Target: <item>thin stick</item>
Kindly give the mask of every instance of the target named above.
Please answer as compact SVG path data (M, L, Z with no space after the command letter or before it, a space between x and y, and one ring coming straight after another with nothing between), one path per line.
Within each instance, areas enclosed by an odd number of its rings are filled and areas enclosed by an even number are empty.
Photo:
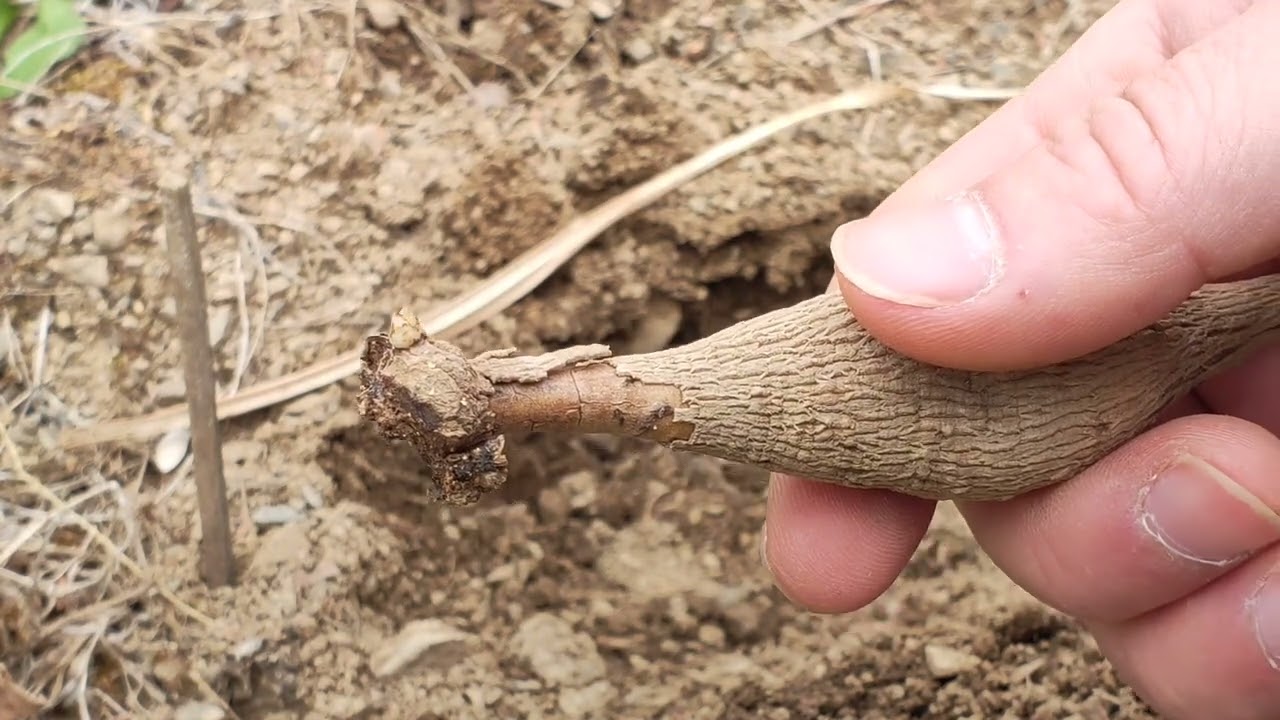
M184 176L172 172L161 179L166 230L166 242L171 268L171 283L175 299L184 358L184 370L202 537L200 548L200 572L206 583L215 588L234 583L234 561L222 461L221 433L216 414L216 396L212 349L209 345L206 295L189 182Z

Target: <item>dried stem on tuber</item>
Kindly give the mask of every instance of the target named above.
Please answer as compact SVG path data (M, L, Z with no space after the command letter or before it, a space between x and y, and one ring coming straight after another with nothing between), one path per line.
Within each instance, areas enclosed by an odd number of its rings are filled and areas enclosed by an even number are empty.
M1168 403L1227 366L1280 329L1280 279L1279 275L1204 287L1163 320L1111 346L1066 363L1022 372L988 373L951 370L910 360L876 341L856 322L839 295L827 294L738 324L694 343L654 353L613 357L605 346L575 347L533 357L493 351L468 360L456 347L428 336L410 314L397 315L388 334L369 337L364 351L360 411L390 440L408 440L426 461L440 501L470 504L506 480L503 432L532 430L615 434L647 438L668 446L848 486L889 489L931 499L1000 500L1066 480L1150 426Z

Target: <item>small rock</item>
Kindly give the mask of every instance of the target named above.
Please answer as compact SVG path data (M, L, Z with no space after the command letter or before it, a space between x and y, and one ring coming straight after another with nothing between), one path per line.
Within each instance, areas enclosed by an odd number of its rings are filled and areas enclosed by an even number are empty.
M599 716L608 704L614 695L614 690L611 684L606 680L600 680L584 687L578 688L567 687L561 690L558 700L558 706L565 716L573 718L594 717Z
M311 508L316 509L323 507L324 503L324 498L316 488L309 484L303 484L300 489L300 493L305 503Z
M78 241L87 239L92 236L91 218L85 217L76 219L71 223L70 231L72 238Z
M492 584L502 583L515 578L517 569L514 563L506 563L491 570L485 577L485 582Z
M72 217L75 211L76 203L75 198L71 193L49 188L42 188L32 191L33 216L38 222L48 225L56 225Z
M477 84L472 93L472 98L476 105L484 110L491 110L503 108L511 102L511 91L505 84L489 81Z
M28 246L29 233L21 232L16 232L8 235L7 239L0 240L0 253L6 253L13 256L17 256L26 255ZM32 258L44 257L43 251L41 254Z
M612 0L591 0L589 3L589 10L593 17L598 21L604 22L612 18L618 9Z
M968 653L941 645L929 644L924 647L925 660L930 673L935 679L945 679L954 677L962 673L976 668L980 664L980 659Z
M726 641L726 633L720 626L711 624L703 624L698 628L697 635L699 641L707 646L715 648L720 648L724 646Z
M180 426L166 433L157 441L152 453L151 461L156 470L162 474L167 474L177 468L185 458L189 450L190 436L189 428L185 426Z
M131 227L129 218L123 211L115 208L102 208L93 211L90 217L91 232L94 240L101 248L111 250L119 249L125 245L129 237Z
M251 562L251 569L255 574L268 575L274 572L276 567L306 557L310 544L306 525L301 523L291 523L274 528L264 534Z
M386 641L371 654L370 667L376 677L386 677L400 671L416 660L431 648L449 643L461 642L470 639L471 635L437 619L425 619L409 623L398 633Z
M569 499L565 491L558 487L553 486L542 489L537 498L537 507L539 518L544 524L551 526L558 526L568 518L571 510Z
M179 687L180 682L187 678L190 668L187 658L179 654L164 653L153 660L152 665L152 673L163 685L169 688L175 688Z
M682 50L682 54L689 60L695 62L699 62L705 59L709 54L712 47L712 38L708 35L704 34L690 40L683 45Z
M572 509L582 509L594 505L597 495L597 478L592 472L585 470L580 470L564 476L559 483L561 489L568 495L569 505Z
M544 4L560 10L566 10L571 8L575 5L573 0L541 0Z
M404 93L399 73L390 69L381 71L377 86L379 92L383 95L389 98L393 98L400 97Z
M641 37L634 37L623 45L622 50L623 55L629 60L637 64L643 63L653 58L655 54L654 46L647 40Z
M551 613L542 612L532 615L521 623L511 640L511 646L515 655L525 661L531 669L549 685L561 685L571 687L581 687L603 677L605 673L605 665L595 643L589 635L575 631L567 621Z
M51 258L48 262L49 269L71 281L81 285L97 288L103 288L109 284L110 276L108 259L104 256L88 255L76 255L72 256Z
M391 0L365 0L365 7L370 25L376 29L384 31L394 29L399 25L401 17L399 4Z
M174 720L223 720L226 716L224 711L216 705L203 702L189 702L176 709L173 716Z
M57 240L58 232L57 227L50 225L35 225L32 229L30 234L31 238L41 244L50 244Z
M742 602L732 605L723 610L723 628L726 632L727 637L735 642L744 643L754 643L771 631L771 622L764 610L749 602Z
M596 568L604 577L629 589L637 598L652 599L669 598L688 593L714 597L723 589L693 557L689 546L675 526L668 522L646 519L634 523L615 533L594 563Z
M253 520L258 526L273 525L283 525L293 523L303 519L304 513L288 505L269 505L256 508L251 515Z
M234 658L241 660L254 656L261 650L265 642L263 638L259 637L254 637L241 642L232 649L231 653Z
M336 235L343 229L344 222L342 218L334 216L326 216L320 220L319 224L320 228L325 234Z

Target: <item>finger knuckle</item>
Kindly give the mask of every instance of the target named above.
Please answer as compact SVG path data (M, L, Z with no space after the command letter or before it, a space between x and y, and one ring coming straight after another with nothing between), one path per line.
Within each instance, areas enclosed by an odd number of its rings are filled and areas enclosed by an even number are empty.
M1193 195L1201 190L1193 186L1210 160L1203 155L1203 143L1186 142L1196 128L1206 127L1216 101L1213 83L1197 74L1193 63L1172 63L1129 84L1121 93L1093 100L1081 121L1056 130L1044 140L1051 155L1077 178L1075 195L1085 211L1107 225L1132 227L1134 234L1157 238L1161 251L1176 250L1203 275L1213 271L1196 238L1179 232L1187 225L1178 221L1183 207L1196 207Z
M1161 70L1132 83L1115 101L1116 113L1128 113L1135 138L1141 149L1132 160L1125 178L1149 213L1159 213L1162 228L1171 240L1178 241L1196 267L1209 277L1214 271L1199 236L1178 231L1196 225L1190 216L1202 203L1202 195L1213 189L1204 186L1214 167L1223 167L1223 159L1234 152L1229 141L1235 135L1222 125L1223 114L1217 111L1224 93L1221 81L1209 76L1206 63L1197 61L1191 56L1184 56L1163 66Z
M1161 171L1152 167L1147 149L1134 136L1132 111L1111 97L1094 103L1084 117L1050 128L1040 143L1057 167L1053 174L1065 179L1060 200L1072 203L1098 222L1114 226L1136 226L1151 218L1151 208L1159 200ZM1123 124L1117 123L1117 115Z

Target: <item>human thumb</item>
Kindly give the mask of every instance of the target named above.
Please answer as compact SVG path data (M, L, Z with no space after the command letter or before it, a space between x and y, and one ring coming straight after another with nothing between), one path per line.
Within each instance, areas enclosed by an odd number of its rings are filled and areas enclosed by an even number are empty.
M1044 127L1037 146L961 194L922 205L895 205L838 228L831 243L840 289L860 322L885 344L925 362L973 370L1021 369L1066 360L1105 346L1159 319L1205 283L1244 272L1280 255L1280 122L1280 100L1271 69L1280 66L1280 2L1258 3L1230 23L1129 85L1121 95L1103 98Z

